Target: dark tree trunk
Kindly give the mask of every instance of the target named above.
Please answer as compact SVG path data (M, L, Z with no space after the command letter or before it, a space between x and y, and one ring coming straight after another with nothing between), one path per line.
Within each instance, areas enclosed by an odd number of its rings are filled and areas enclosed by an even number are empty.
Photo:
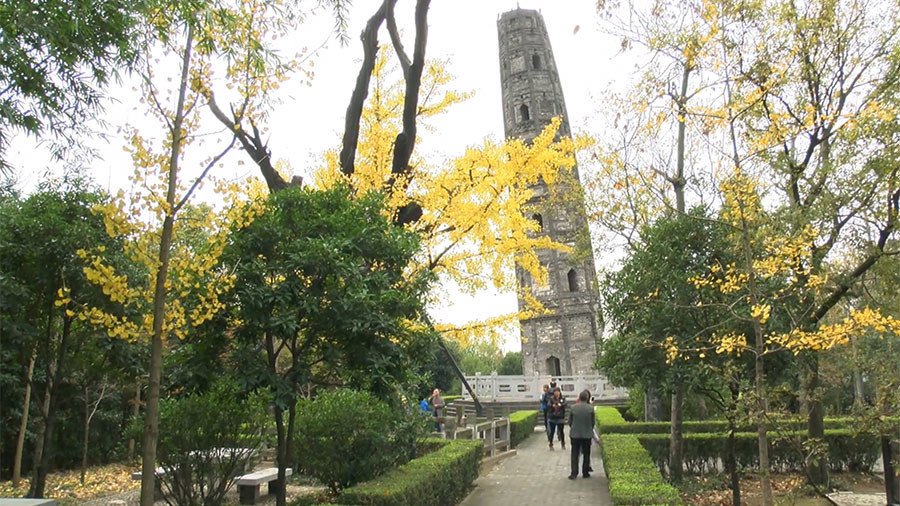
M734 410L736 409L739 398L739 389L736 383L732 382L730 386L731 396L731 406L729 407L728 424L729 431L727 445L726 465L730 480L730 486L732 494L732 506L741 506L740 476L738 472L736 456L735 437L736 427Z
M56 366L52 381L49 387L49 400L43 438L43 449L40 461L36 463L33 480L29 494L31 498L43 498L46 482L46 477L50 468L53 449L53 432L58 405L57 392L62 379L62 373L72 322L72 318L64 316L63 321L63 327L56 358Z
M25 438L26 434L30 409L30 402L32 386L32 380L36 357L36 347L34 347L31 354L25 378L25 390L19 429L17 436L16 450L15 450L12 479L13 487L17 488L21 479L21 469Z
M900 442L892 444L890 436L881 436L881 450L884 467L884 475L885 489L887 500L887 506L892 506L900 503L900 479L897 475L898 468L897 465L900 460Z
M132 410L132 418L136 418L139 414L141 398L141 383L139 377L136 381L135 397L133 401ZM135 443L135 439L131 437L128 441L128 460L131 461L134 459Z
M85 482L87 464L90 428L90 415L89 388L85 385L83 392L84 394L84 419L82 449L82 454L80 476L80 481L83 486Z
M671 397L671 422L669 462L669 476L672 483L680 483L683 479L683 449L684 445L683 432L683 414L684 392L684 385L677 382Z
M804 394L806 398L808 438L817 440L825 444L824 429L824 410L821 400L820 383L818 365L818 356L814 353L810 353L806 361L806 379L804 387ZM819 457L812 459L808 467L808 478L813 486L828 488L829 474L827 452L822 452Z
M651 383L645 390L644 420L649 422L662 420L662 404L658 387L657 385Z

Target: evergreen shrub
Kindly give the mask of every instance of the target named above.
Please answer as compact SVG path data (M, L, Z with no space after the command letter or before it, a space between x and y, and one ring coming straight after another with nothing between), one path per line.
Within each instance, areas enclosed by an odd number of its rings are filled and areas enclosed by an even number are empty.
M533 410L524 410L510 413L509 417L510 427L510 445L513 449L526 438L533 433L538 420L538 412Z
M455 505L465 497L473 481L477 478L483 450L483 442L479 440L438 440L429 444L441 447L434 451L391 470L376 478L345 489L336 500L337 504L350 505L403 506L411 505L424 506L446 506Z

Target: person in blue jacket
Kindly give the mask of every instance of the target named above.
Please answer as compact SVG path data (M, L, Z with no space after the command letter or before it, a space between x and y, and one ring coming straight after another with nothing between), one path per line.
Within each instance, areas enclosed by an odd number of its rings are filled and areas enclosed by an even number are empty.
M549 430L547 414L548 413L549 399L551 395L549 386L545 384L543 387L543 392L540 398L540 408L544 418L544 422L545 430L549 437Z

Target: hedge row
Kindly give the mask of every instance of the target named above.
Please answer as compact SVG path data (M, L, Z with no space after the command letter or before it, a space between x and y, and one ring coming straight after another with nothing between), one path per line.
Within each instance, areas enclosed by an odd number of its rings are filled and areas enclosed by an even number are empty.
M345 489L337 500L337 504L358 505L399 506L412 504L426 506L449 506L457 504L467 493L473 481L477 478L483 450L483 442L468 440L441 441L440 443L429 441L428 444L441 445L439 449L415 459L372 480Z
M462 395L443 395L442 398L445 404L449 404L462 398Z
M538 411L534 410L524 410L510 413L509 417L510 427L510 445L513 449L526 438L533 433L538 420Z
M626 422L617 409L609 407L598 407L598 430L607 433L632 433L636 434L659 433L669 434L671 430L670 422ZM725 433L729 430L727 420L706 420L704 421L683 421L683 433ZM806 429L807 419L799 418L787 418L780 420L776 419L770 428L771 431L801 431ZM825 429L847 429L852 427L855 422L854 418L844 417L829 417L824 420ZM755 432L756 426L744 423L737 427L737 432Z
M836 471L870 471L878 458L879 446L877 436L859 434L847 429L829 429L824 432L830 466ZM699 474L716 471L727 452L728 437L726 433L684 433L684 466L686 473ZM805 451L798 447L799 442L805 439L805 430L769 434L769 456L772 469L782 471L802 470L804 463ZM653 433L634 435L646 449L660 470L665 470L669 456L669 434ZM741 432L735 434L735 454L738 465L747 468L758 467L758 446L756 433Z
M635 435L625 434L601 434L600 449L605 471L609 482L610 495L614 506L639 506L656 505L674 506L683 504L676 489L664 481L652 459Z

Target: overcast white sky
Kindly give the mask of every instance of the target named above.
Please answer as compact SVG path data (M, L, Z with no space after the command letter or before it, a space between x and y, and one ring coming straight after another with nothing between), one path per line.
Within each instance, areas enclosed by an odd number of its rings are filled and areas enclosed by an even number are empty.
M603 127L590 120L598 108L594 98L611 87L620 89L628 83L633 66L630 55L617 55L618 41L604 34L592 0L519 1L509 0L434 0L430 9L427 58L449 59L449 70L457 77L453 89L475 91L474 97L453 109L434 124L439 135L424 135L416 148L418 153L447 158L462 153L467 146L480 143L486 137L503 138L496 23L499 14L517 7L539 9L547 24L574 132L586 131L602 135ZM351 8L350 44L345 48L333 40L315 56L315 76L310 87L289 82L284 87L283 103L272 113L270 147L275 158L287 160L295 171L308 180L308 171L318 165L315 161L323 151L339 144L345 110L359 66L361 50L357 35L381 1L357 0ZM122 149L125 137L115 132L121 127L140 126L144 120L144 109L136 103L137 96L128 85L111 92L117 101L106 108L105 117L110 127L109 139L93 143L101 157L90 164L90 171L100 185L114 191L129 183L130 159ZM445 302L432 310L436 320L458 323L512 312L516 307L515 293L483 293L472 299L448 287ZM19 183L26 191L38 182L47 167L55 165L43 149L28 138L13 139L8 155L19 171ZM317 47L332 34L333 20L326 11L310 18L297 36L298 45ZM412 36L412 0L399 0L397 13L399 26L409 40ZM509 350L519 350L518 335L509 337L504 347ZM248 164L234 169L255 175L254 168ZM383 30L380 41L389 40ZM245 156L238 152L231 160Z

